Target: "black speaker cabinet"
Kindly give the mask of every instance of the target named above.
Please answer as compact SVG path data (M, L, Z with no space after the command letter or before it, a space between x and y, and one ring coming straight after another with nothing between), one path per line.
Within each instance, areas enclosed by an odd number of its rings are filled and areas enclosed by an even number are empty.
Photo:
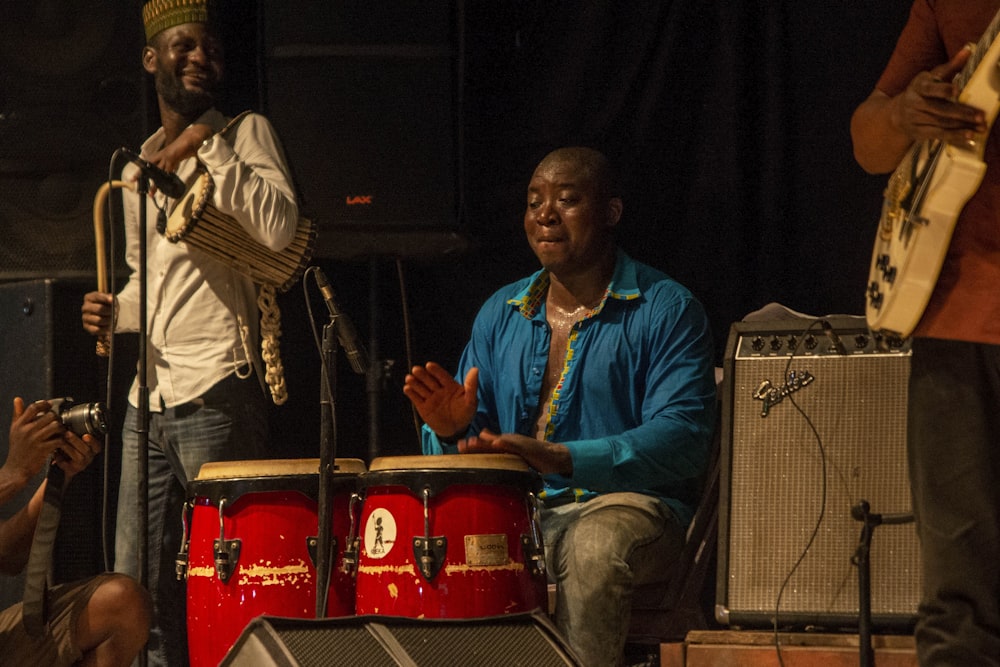
M95 254L93 201L100 185L106 180L115 148L125 145L135 148L143 135L140 55L143 44L140 2L109 2L42 6L32 0L4 0L0 27L0 96L3 113L0 146L0 228L5 236L0 244L0 277L6 280L93 277Z
M316 221L318 230L317 256L344 258L373 255L409 256L449 251L462 243L458 228L461 154L461 75L464 61L462 0L335 0L327 2L273 0L264 3L265 89L266 111L282 139L299 190L304 212Z
M866 500L875 514L906 515L911 507L905 447L909 345L872 334L859 316L826 317L827 328L809 318L740 322L732 325L724 359L723 429L716 617L722 624L772 627L777 613L778 626L857 627L859 612L858 568L851 562L861 538L862 523L852 517L852 507ZM920 561L914 525L910 523L880 525L874 530L870 553L872 625L907 628L914 622L920 591Z
M249 623L219 667L393 667L397 666L456 667L470 665L481 667L550 667L580 664L548 618L539 612L466 620L410 619L372 615L325 619L302 619L262 616Z

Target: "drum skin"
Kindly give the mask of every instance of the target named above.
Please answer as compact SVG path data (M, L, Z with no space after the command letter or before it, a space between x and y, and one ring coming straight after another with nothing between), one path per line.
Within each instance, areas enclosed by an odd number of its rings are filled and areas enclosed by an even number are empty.
M316 617L316 573L308 542L318 533L318 460L290 461L234 462L216 465L206 476L206 467L188 487L189 503L194 504L190 514L187 575L187 620L190 663L192 667L216 667L251 620L262 614L300 618ZM354 582L351 574L343 572L343 550L349 531L349 505L359 472L355 467L353 472L335 473L333 485L332 535L335 539L326 615L332 618L354 614ZM237 564L226 582L215 569L213 543L220 538L219 505L224 502L222 515L225 539L241 541Z
M523 542L541 545L540 529L534 523L531 497L540 487L540 477L523 466L493 455L442 455L429 457L384 457L376 460L360 480L364 504L358 524L359 538L355 613L420 618L478 618L547 608L546 574L532 567ZM413 538L424 538L427 532L433 538L447 538L437 573L428 579L421 571L419 557L414 551ZM427 497L429 531L424 529L424 493Z

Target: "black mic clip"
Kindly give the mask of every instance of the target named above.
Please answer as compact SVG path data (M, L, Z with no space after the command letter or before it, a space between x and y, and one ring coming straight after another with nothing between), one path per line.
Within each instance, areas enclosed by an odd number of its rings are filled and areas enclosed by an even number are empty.
M337 333L340 344L354 372L363 376L367 371L368 361L365 351L353 323L347 315L341 311L337 305L334 293L325 275L319 267L315 267L315 280L324 300Z
M128 160L137 165L148 178L152 180L159 191L172 198L178 199L184 196L186 189L184 182L174 173L168 172L142 158L136 153L125 147L120 147L120 151Z

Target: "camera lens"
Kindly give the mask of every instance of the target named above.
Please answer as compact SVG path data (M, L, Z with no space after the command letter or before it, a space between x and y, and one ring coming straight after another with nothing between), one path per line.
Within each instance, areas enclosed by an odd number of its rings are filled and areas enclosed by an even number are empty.
M74 405L71 398L51 399L53 410L66 428L81 437L87 434L94 436L102 436L107 433L108 425L105 406L101 403L91 403Z

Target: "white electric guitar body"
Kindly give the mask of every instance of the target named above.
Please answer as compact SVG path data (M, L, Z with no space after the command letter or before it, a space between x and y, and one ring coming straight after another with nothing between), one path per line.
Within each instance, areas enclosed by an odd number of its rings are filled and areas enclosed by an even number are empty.
M982 182L986 167L983 157L986 141L1000 108L1000 39L996 39L1000 26L999 12L981 39L963 70L955 79L961 90L957 101L984 110L988 130L968 145L948 144L929 141L915 143L890 177L884 196L879 228L874 246L866 295L866 320L871 329L905 337L911 334L922 316L938 279L959 215Z

